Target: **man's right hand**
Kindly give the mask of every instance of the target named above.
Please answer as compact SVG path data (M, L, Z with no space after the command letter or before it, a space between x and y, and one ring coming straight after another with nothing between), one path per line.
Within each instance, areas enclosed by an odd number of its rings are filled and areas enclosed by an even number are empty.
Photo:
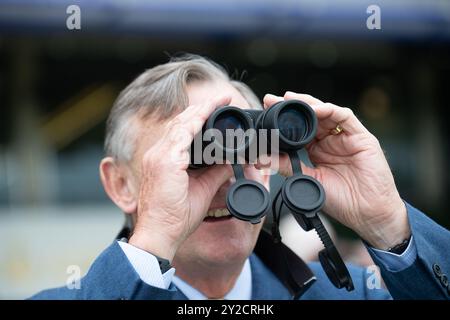
M203 173L194 177L188 175L189 159L190 161L189 149L195 135L201 130L203 125L212 112L219 106L229 105L231 99L227 96L214 101L209 102L202 105L190 106L167 123L165 132L159 141L145 152L142 161L142 173L137 211L137 221L129 243L148 252L171 261L182 242L198 227L205 217L211 202L221 185L227 181L233 175L230 165L221 165L205 168Z

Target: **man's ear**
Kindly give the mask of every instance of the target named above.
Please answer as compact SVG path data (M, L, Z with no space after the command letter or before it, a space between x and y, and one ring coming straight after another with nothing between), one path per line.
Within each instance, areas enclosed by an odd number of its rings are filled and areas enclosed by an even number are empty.
M100 164L100 177L105 191L109 197L123 212L129 214L136 213L137 209L137 195L133 192L132 183L132 178L129 172L124 165L119 163L111 157L105 157Z

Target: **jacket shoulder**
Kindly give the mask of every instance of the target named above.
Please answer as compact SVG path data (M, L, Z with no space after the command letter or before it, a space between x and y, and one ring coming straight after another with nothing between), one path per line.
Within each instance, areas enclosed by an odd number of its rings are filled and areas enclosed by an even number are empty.
M81 279L79 288L70 289L67 287L62 287L45 290L31 297L30 299L49 300L70 300L74 299L79 300L85 300L89 299L98 300L123 300L142 299L146 300L151 299L164 300L168 300L173 298L176 291L173 286L167 290L162 289L150 286L143 282L138 275L117 242L115 241L99 255L90 268L87 274Z

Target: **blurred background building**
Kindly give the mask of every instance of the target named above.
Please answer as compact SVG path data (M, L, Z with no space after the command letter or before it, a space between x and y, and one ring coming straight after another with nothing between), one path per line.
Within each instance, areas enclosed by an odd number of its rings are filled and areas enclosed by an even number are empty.
M379 138L395 176L401 196L449 228L449 128L448 124L450 57L450 2L435 0L366 1L362 0L329 1L319 0L183 0L97 0L74 1L56 0L1 0L0 5L0 232L0 298L24 298L41 289L64 284L69 275L67 266L78 265L84 275L95 256L113 240L123 221L123 216L106 197L99 180L98 166L103 154L102 147L106 118L113 102L120 90L145 69L167 61L169 55L186 52L205 55L225 66L234 77L245 80L261 98L266 93L282 94L287 90L308 93L326 101L352 108L367 128ZM340 245L350 260L369 264L360 254L360 245L348 241L356 238L350 231L331 222L342 240ZM379 6L381 14L381 29L368 29L366 22L371 14L367 9L372 3ZM72 11L66 11L70 5L79 5L81 21L80 30L69 30L66 23ZM302 244L306 249L309 245L306 240Z

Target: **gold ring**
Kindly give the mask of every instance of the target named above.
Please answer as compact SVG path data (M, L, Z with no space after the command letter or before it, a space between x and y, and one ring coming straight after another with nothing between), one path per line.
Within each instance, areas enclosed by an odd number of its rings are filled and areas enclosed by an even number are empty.
M338 123L335 128L331 130L331 134L333 135L337 135L341 133L343 130L343 129Z

